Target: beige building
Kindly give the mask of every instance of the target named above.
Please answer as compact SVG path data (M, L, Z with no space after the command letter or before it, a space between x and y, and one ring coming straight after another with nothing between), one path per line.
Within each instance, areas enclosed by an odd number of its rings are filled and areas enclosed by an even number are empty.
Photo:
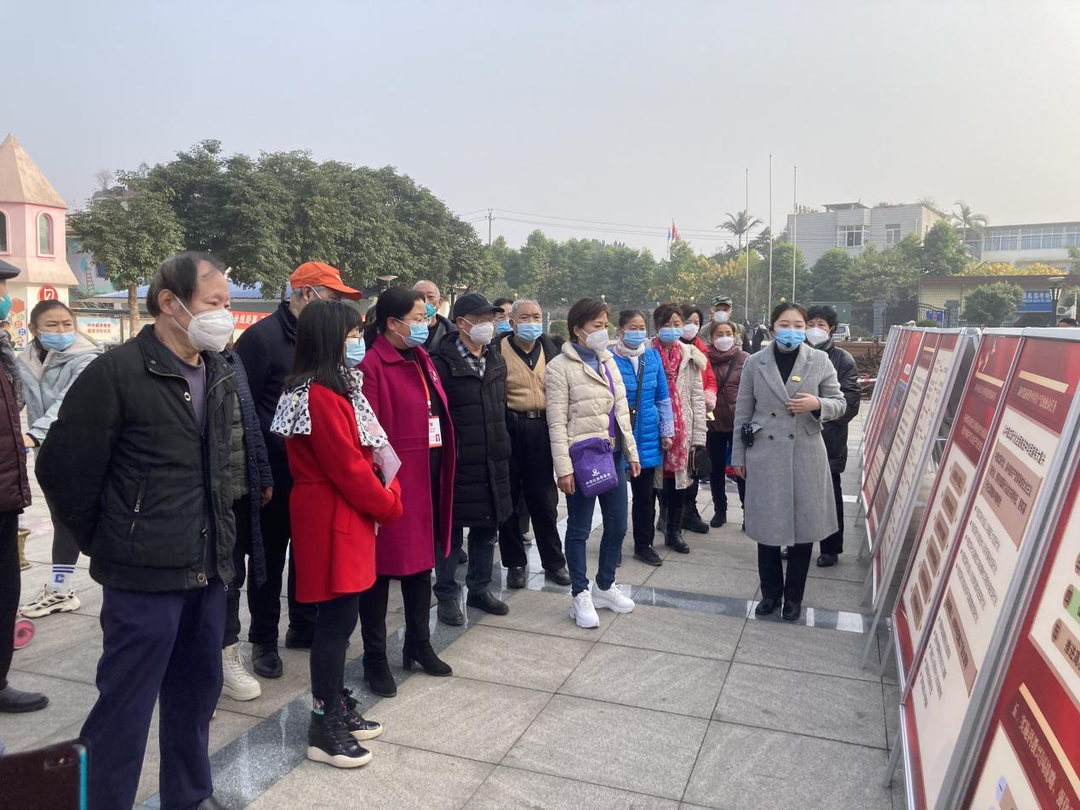
M1080 275L1062 274L1053 276L1040 275L944 276L927 276L920 280L918 297L920 318L939 320L943 326L956 327L964 317L966 297L978 287L1003 282L1017 285L1025 290L1025 298L1017 313L1016 326L1044 327L1056 324L1058 317L1074 314L1073 295L1068 291L1080 289ZM1053 299L1054 287L1061 291L1056 310Z

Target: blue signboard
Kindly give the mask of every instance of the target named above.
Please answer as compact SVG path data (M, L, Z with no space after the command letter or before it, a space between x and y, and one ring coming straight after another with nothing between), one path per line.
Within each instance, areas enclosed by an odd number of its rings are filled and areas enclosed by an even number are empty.
M1024 298L1017 311L1019 313L1053 313L1053 302L1050 291L1046 291L1025 291Z
M943 326L945 322L945 310L939 309L927 309L925 319L931 320L938 324Z

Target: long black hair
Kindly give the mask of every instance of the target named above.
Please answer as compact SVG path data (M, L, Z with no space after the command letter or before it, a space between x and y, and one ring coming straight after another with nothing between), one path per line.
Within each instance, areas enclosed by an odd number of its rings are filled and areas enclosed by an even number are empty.
M350 331L358 327L362 318L359 310L352 302L323 300L311 302L304 307L298 318L293 373L286 381L286 387L290 388L310 382L316 382L342 396L349 396L350 390L344 356L344 344Z
M402 287L391 287L380 294L375 305L375 312L373 320L369 320L364 332L365 346L370 349L377 335L386 331L388 321L392 318L402 320L411 312L417 301L425 301L423 293Z

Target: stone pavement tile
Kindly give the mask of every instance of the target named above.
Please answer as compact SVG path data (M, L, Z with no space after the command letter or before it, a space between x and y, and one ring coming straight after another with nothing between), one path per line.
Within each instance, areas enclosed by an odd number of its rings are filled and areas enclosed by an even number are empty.
M803 601L804 608L813 607L860 613L873 613L872 605L865 605L861 602L862 582L843 581L838 579L829 579L816 577L808 580L805 589Z
M577 810L584 807L600 807L612 810L677 810L677 802L669 800L533 772L500 766L496 768L466 805L464 810L501 810L518 807L539 810Z
M607 609L598 611L600 622L599 629L584 629L577 626L568 613L571 603L570 594L557 594L528 589L517 592L510 604L510 613L504 616L485 615L479 620L480 625L593 641L597 640L601 634L614 620L615 614Z
M293 810L297 808L349 808L362 807L372 810L449 810L462 807L492 770L492 765L376 741L363 744L373 753L372 761L361 769L335 769L324 764L305 761L280 779L249 806L253 810Z
M726 660L732 660L745 619L699 613L682 610L638 604L632 613L619 615L600 638L604 643L677 653L693 652L696 656Z
M629 532L623 544L623 564L616 569L616 581L625 585L642 585L656 569L633 558L633 543ZM594 547L591 541L587 549L587 571L590 583L594 581L598 567L599 549L598 540Z
M778 621L749 620L745 628L734 658L735 662L877 682L880 680L873 669L862 669L859 664L866 635L857 633L788 624ZM871 655L871 667L876 663L876 657Z
M869 556L862 561L856 560L857 550L840 555L838 564L827 568L820 568L815 565L819 552L815 546L808 577L814 579L822 579L839 580L858 583L861 587L869 570ZM812 581L808 583L808 588L815 586Z
M460 678L437 678L418 676L401 683L396 698L381 701L371 715L384 724L383 741L498 764L552 696L547 693Z
M757 571L684 563L669 558L662 567L656 568L645 584L654 588L728 596L745 599L753 598L759 586Z
M587 641L540 636L536 634L477 625L439 654L441 658L453 668L455 676L553 692L557 691L593 645Z
M277 679L257 678L262 689L262 696L250 701L237 701L223 695L219 698L218 705L221 709L258 718L267 718L299 696L309 694L310 684L309 654L307 651L286 649L282 645L279 649L283 665L283 675ZM241 646L242 652L241 656L246 668L251 674L251 645L244 641ZM355 641L349 651L355 650Z
M71 613L55 614L35 620L35 635L30 645L14 654L12 667L20 671L63 678L90 684L95 684L97 664L102 651L102 633L97 617Z
M598 643L589 653L561 688L559 693L637 707L707 718L711 717L729 667L728 662L635 648Z
M681 798L707 727L707 722L701 719L557 695L549 703L519 740L501 764L618 788L633 785L640 793L674 799Z
M687 802L713 808L753 808L757 810L790 810L794 808L828 808L832 810L891 810L890 791L879 786L879 777L887 762L886 751L780 732L714 722L710 726L684 797Z
M9 682L15 689L43 692L49 699L49 705L40 712L1 715L0 734L10 752L24 751L35 748L43 740L54 737L59 731L68 731L75 725L80 726L96 701L98 694L96 687L90 684L36 674L24 673L14 669L9 674Z
M754 666L736 663L732 666L724 685L715 714L715 720L782 731L872 747L884 748L886 743L882 691L880 683Z
M757 553L756 544L744 536L740 539L723 539L711 535L707 537L698 536L696 542L691 542L692 552L687 555L678 555L675 559L680 563L732 568L757 572Z

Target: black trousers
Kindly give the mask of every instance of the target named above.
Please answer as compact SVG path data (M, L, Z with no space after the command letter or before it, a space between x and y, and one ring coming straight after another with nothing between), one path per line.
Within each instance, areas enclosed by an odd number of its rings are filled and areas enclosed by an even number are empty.
M515 505L523 498L532 521L536 544L544 570L556 571L565 567L566 563L557 526L557 494L547 421L543 418L527 419L507 410L507 426L511 441L510 480L512 501ZM527 562L520 516L516 511L499 529L499 542L502 564L507 567L526 567Z
M261 587L251 586L248 591L248 599L251 616L251 626L249 630L249 641L255 644L272 646L277 644L281 607L280 600L287 553L291 536L288 493L276 494L273 498L261 511L261 525L266 562L266 581ZM313 631L316 609L314 604L302 604L295 601L295 565L289 557L288 595L289 615L289 630L302 637L309 637Z
M727 478L725 473L733 441L733 432L710 431L707 435L707 450L712 468L710 483L711 493L715 512L726 516L728 505L726 486ZM737 485L741 505L745 500L745 479L737 478Z
M358 619L361 594L349 594L338 598L316 604L316 617L310 654L310 669L311 689L316 708L335 705L344 688L345 657L349 638L355 629Z
M676 488L676 482L674 477L663 477L663 500L667 513L667 524L669 529L676 530L681 528L683 519L689 508L691 492L697 493L697 481L693 482L691 488L683 489Z
M763 599L783 599L788 602L802 602L813 547L813 543L801 543L789 547L786 576L784 569L780 546L772 546L758 543L758 568Z
M238 643L241 626L239 613L242 588L246 579L247 565L247 556L250 552L251 544L251 527L250 496L245 496L233 502L233 510L236 526L236 542L233 553L235 576L226 593L226 612L223 648ZM249 591L249 610L251 610Z
M88 740L90 753L89 806L96 808L132 807L135 799L155 704L159 702L160 790L162 809L194 807L213 793L208 747L208 727L222 687L221 645L225 612L225 593L220 579L215 577L203 588L185 591L153 592L128 591L105 587L100 619L104 644L95 679L100 694L80 733Z
M18 511L0 512L0 689L5 688L14 648L14 627L20 599L21 575L19 567L17 543L18 521Z
M383 663L386 659L386 644L387 640L386 621L389 593L392 577L379 575L371 588L360 595L359 612L364 649L364 663ZM405 644L428 642L430 638L430 609L432 589L430 569L411 575L398 578L404 603L405 633Z
M838 555L843 553L843 543L845 526L844 515L844 506L841 479L841 474L833 471L832 478L837 516L838 528L836 532L820 542L820 554Z
M634 546L635 551L641 551L652 546L655 532L656 511L654 486L655 467L642 468L639 476L629 480L632 493L632 519Z

